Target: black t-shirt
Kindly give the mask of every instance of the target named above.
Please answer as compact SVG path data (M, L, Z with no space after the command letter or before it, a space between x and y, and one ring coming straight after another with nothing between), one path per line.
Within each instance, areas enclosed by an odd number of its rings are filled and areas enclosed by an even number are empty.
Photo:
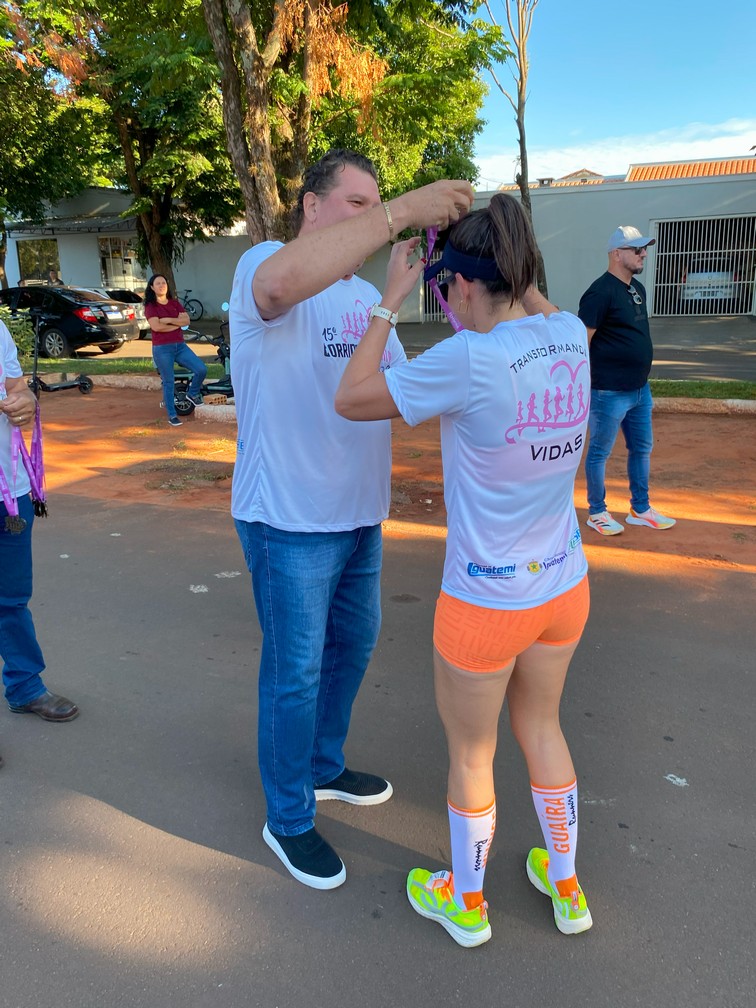
M591 388L614 391L632 391L642 388L647 382L653 358L653 350L646 307L646 292L642 284L634 278L630 286L607 271L591 285L581 298L578 315L587 328L596 330L590 343ZM630 287L636 292L642 303L635 304Z

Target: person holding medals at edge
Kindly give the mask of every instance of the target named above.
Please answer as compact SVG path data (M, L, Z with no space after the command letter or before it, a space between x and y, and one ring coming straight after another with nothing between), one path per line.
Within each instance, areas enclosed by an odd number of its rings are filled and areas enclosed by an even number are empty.
M378 365L399 308L424 273L416 236L393 247L381 303L348 363L334 401L339 415L360 422L400 417L412 426L439 415L448 528L445 565L433 633L436 702L446 734L450 759L447 796L452 871L414 868L407 877L407 899L418 914L441 924L462 947L480 946L492 936L482 884L496 823L493 765L500 713L506 697L512 731L525 756L545 846L531 849L524 863L534 888L550 898L557 928L568 935L589 929L593 922L574 869L578 826L578 798L575 771L559 720L559 705L568 666L581 636L589 610L587 567L573 501L573 486L587 427L590 393L587 332L580 320L549 303L535 288L537 248L530 223L519 204L507 194L496 194L487 208L471 212L451 227L439 262L425 268L425 279L440 292L456 333L413 360L380 373Z
M71 700L48 691L41 677L45 664L28 606L32 593L32 529L34 517L45 513L41 437L37 400L28 386L19 363L15 345L6 325L0 319L0 656L4 663L2 675L6 701L11 711L17 713L32 713L49 722L68 722L79 716L79 708ZM31 454L24 443L21 428L34 427Z

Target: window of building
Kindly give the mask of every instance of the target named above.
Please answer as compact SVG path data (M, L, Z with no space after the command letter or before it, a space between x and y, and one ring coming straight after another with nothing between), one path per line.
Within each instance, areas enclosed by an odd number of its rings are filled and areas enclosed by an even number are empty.
M52 275L53 282L57 282L60 275L60 268L57 239L53 238L46 239L32 239L20 240L16 244L18 254L20 283L24 285L47 284Z
M99 250L102 286L110 288L123 288L131 290L142 290L147 283L143 269L137 260L135 247L132 240L114 236L99 237Z

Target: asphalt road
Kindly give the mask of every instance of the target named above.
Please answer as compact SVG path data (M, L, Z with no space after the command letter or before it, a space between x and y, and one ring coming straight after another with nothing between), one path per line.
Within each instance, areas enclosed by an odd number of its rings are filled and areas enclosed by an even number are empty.
M753 756L754 666L753 573L728 564L657 565L629 573L606 550L592 567L593 611L568 681L562 716L580 778L580 874L596 924L584 935L566 938L555 929L549 903L525 879L524 855L540 838L523 764L503 724L497 760L498 824L486 882L494 938L480 949L462 950L437 926L414 915L403 892L409 868L448 865L444 743L432 699L429 640L444 548L440 538L386 538L382 640L357 701L348 748L349 765L387 774L396 794L386 805L361 809L328 801L317 823L346 860L348 882L334 892L316 892L293 881L260 839L264 813L255 755L255 675L260 639L232 522L221 512L103 503L81 494L57 494L53 516L36 527L35 618L49 660L48 684L81 703L80 719L62 726L0 710L1 792L2 1008L347 1008L437 1008L442 1005L578 1008L752 1008L756 976L753 953Z

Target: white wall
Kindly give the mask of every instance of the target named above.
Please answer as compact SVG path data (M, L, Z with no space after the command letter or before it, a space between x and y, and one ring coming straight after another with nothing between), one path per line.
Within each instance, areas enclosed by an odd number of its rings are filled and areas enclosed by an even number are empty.
M229 300L235 269L241 255L251 247L249 237L245 236L228 236L217 238L212 243L193 243L187 246L184 262L178 264L173 268L179 295L187 288L191 288L191 297L199 299L203 304L205 311L205 317L219 318L223 316L220 304Z
M728 216L756 213L756 175L718 178L702 178L656 181L641 183L609 183L553 189L541 188L532 191L532 204L536 236L544 258L550 299L564 309L576 311L581 294L607 267L606 245L610 235L621 223L634 225L645 235L654 236L656 221L680 218ZM654 248L651 246L648 264L641 279L647 285L653 274Z

